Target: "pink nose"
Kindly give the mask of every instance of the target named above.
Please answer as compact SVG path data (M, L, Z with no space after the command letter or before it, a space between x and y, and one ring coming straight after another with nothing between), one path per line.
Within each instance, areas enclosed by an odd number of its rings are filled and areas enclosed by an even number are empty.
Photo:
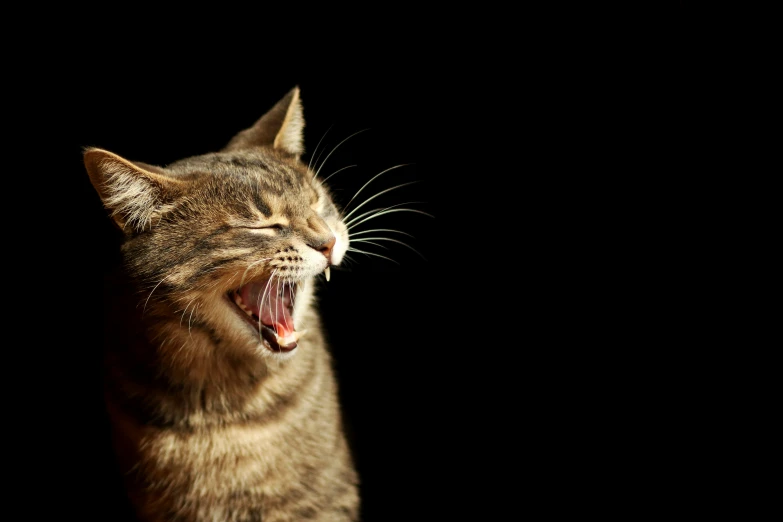
M332 263L332 249L336 242L336 239L333 235L331 238L316 248L320 252L325 256L330 266Z

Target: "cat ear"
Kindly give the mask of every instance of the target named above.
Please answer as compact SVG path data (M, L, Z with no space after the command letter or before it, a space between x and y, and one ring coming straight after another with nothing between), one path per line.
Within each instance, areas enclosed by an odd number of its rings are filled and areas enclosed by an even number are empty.
M240 132L233 137L223 151L231 151L263 146L268 146L299 158L304 151L303 136L304 121L299 88L298 86L293 89L251 127Z
M127 225L138 232L151 225L153 218L159 216L172 196L179 193L183 182L166 175L164 170L153 166L127 160L106 150L95 148L87 148L84 152L83 160L91 182L116 225L123 230Z

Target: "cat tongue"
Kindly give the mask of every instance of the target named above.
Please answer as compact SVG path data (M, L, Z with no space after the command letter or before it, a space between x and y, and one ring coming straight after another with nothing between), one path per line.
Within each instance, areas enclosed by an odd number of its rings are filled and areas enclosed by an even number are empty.
M254 282L246 285L239 289L240 297L245 304L256 316L260 317L263 324L275 330L279 337L286 337L295 331L293 319L289 311L290 303L290 289L284 285L280 296L278 293L279 289L273 285L260 284Z

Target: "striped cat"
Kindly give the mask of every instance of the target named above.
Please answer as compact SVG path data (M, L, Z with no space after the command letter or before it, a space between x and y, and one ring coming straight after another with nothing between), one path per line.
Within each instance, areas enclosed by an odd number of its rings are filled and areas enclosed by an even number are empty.
M138 520L146 522L203 521L351 521L359 519L358 478L343 429L335 379L314 299L315 278L329 279L330 266L340 264L350 244L346 226L327 188L302 161L304 122L299 90L293 89L251 127L236 134L221 151L182 159L163 168L130 160L101 148L86 148L83 154L86 170L110 217L122 232L122 273L107 287L113 298L107 317L105 396L113 433L113 444Z

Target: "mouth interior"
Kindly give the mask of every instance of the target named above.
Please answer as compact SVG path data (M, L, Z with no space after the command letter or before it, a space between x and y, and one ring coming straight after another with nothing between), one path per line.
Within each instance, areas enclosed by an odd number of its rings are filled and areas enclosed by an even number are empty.
M265 281L261 282L252 282L230 293L230 297L242 312L244 317L253 325L268 348L276 352L286 352L295 349L300 333L296 331L292 315L296 289L296 283Z

